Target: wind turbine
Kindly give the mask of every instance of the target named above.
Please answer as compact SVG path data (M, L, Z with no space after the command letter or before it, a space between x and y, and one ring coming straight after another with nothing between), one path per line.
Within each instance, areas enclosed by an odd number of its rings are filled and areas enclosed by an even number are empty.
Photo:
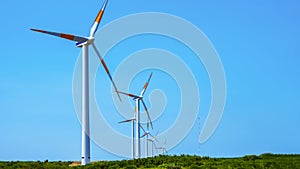
M159 149L162 150L163 155L165 155L165 152L167 154L168 153L166 147L167 141L166 138L162 147L158 147L155 149Z
M145 140L145 157L147 158L149 155L148 150L149 146L148 144L149 138L149 134L152 138L153 139L157 141L156 138L158 134L158 131L157 133L154 137L149 131L148 124L147 127L147 132L141 125L141 127L144 132L144 133L141 137L141 138L146 137Z
M156 151L157 147L155 143L155 141L159 142L158 141L156 138L158 133L154 136L151 136L153 137L149 139L148 137L147 141L150 141L152 144L152 152L151 150L152 154L152 158L154 154L153 155L154 149L154 147Z
M147 126L149 126L149 122L150 123L152 130L153 128L152 122L148 111L148 110L144 101L143 100L143 96L147 88L152 76L152 72L150 75L150 76L144 86L139 96L132 94L123 92L115 91L117 92L128 96L133 98L134 101L135 99L136 107L135 105L136 119L136 124L137 122L136 129L136 158L140 158L141 157L140 140L141 137L140 136L140 101L142 102L143 106L146 111L148 118L149 121L148 120Z
M136 119L134 118L130 119L124 121L118 122L119 124L123 123L132 122L132 159L135 159L135 138L134 140L135 136L134 129L135 125L136 124L134 124Z
M89 37L76 36L71 34L59 33L36 29L30 29L34 31L55 36L76 42L76 46L82 48L82 159L81 164L84 165L90 163L90 143L89 132L90 134L89 125L89 66L88 61L89 51L89 47L91 44L100 60L113 85L115 90L118 91L107 66L102 57L100 53L97 49L94 43L94 37L99 25L107 5L108 0L105 1L94 22L91 28ZM118 94L119 99L121 100L119 93Z

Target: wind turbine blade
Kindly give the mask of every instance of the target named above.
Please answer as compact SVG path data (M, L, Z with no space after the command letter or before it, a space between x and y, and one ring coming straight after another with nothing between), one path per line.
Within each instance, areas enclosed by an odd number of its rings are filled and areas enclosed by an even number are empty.
M158 135L159 131L153 136L154 135L150 134L151 135L153 140L157 141L158 143L160 142L156 139Z
M144 132L145 133L147 133L144 128L143 128L141 124L139 125L140 127Z
M87 41L88 39L84 37L77 36L70 34L60 33L47 31L43 30L35 29L31 28L33 29L29 29L36 32L47 34L50 35L55 36L66 39L73 41L75 41L81 43Z
M147 128L148 131L149 129L149 120L146 124Z
M139 138L142 138L149 134L150 133L145 133Z
M126 120L118 122L119 124L133 121L136 119L129 119L127 120Z
M97 49L94 43L92 43L92 45L94 49L102 64L104 68L112 83L114 87L115 91L116 91L120 101L122 101L120 95L116 86L114 82L107 66L105 62L104 61L104 60Z
M150 75L150 76L144 86L141 92L141 96L143 96L147 88L152 77L152 71Z
M150 139L146 139L149 141L153 143L154 141Z
M126 95L133 98L138 98L140 97L129 93L128 93L117 91L115 91L121 94Z
M106 7L108 0L105 0L105 1L95 20L93 25L90 31L90 37L94 37L95 34L98 28L100 23Z
M153 138L151 139L156 139L156 134L154 137L150 132L149 135Z
M149 121L152 129L153 129L153 125L150 117L149 112L142 98L141 100L143 105L146 111L148 118ZM148 126L148 123L147 124Z

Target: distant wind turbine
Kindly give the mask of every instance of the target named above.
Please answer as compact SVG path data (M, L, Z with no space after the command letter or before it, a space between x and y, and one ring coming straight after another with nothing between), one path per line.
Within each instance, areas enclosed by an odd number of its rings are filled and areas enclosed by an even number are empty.
M152 76L152 73L151 73L148 80L147 81L144 86L139 96L133 94L122 92L115 91L121 94L123 94L133 98L134 101L135 99L136 107L135 105L136 119L136 124L137 122L136 129L136 158L140 158L141 157L140 140L141 137L140 132L140 101L142 102L143 106L146 111L148 117L148 121L147 126L149 126L149 122L153 130L153 127L152 123L148 110L144 101L143 100L143 96L148 86Z
M150 132L148 126L147 127L147 132L141 125L141 127L144 132L144 134L140 137L143 138L145 137L145 157L147 158L149 155L149 149L148 151L149 146L148 141L149 143L149 134L152 138L153 139L157 141L156 138L158 134L158 131L157 134L153 136Z
M155 149L159 149L162 150L162 154L164 155L168 153L166 148L167 142L166 138L162 147L158 147Z
M157 134L151 137L150 140L148 137L147 141L150 141L152 144L152 152L151 150L152 154L152 158L154 155L154 149L157 150L157 145L156 147L155 141L158 142L158 140L156 138L158 134L158 131Z
M135 138L134 140L135 136L135 131L134 130L135 124L135 120L136 120L134 117L133 119L129 119L124 121L118 122L119 124L123 123L132 122L132 159L135 159Z
M91 44L101 62L114 87L115 91L118 91L107 66L102 57L100 53L97 49L94 43L95 38L94 37L96 32L98 28L106 7L108 0L105 1L94 22L91 28L89 37L85 37L77 36L71 34L59 33L36 29L30 29L34 31L55 36L76 42L76 46L82 48L82 160L81 164L84 165L90 163L90 141L89 132L90 134L89 125L89 66L88 61L89 51L89 47ZM121 100L119 93L118 94L119 99Z

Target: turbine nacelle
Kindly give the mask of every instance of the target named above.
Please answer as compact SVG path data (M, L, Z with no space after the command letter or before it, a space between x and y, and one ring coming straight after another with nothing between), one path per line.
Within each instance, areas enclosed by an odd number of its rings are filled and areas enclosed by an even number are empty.
M88 38L87 39L87 40L83 42L76 42L76 46L79 47L81 47L85 45L89 45L94 43L95 38L94 37L90 37Z
M133 100L142 100L143 98L143 96L137 96L139 97L134 97Z

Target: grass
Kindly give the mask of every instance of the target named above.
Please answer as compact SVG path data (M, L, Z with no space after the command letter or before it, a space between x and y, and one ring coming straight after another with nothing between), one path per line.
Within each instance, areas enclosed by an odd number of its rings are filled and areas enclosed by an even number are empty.
M156 169L200 169L204 168L219 169L230 169L234 168L257 169L295 169L300 168L300 155L289 155L267 154L263 154L259 156L253 155L248 155L243 157L233 158L215 158L195 156L188 155L172 156L162 156L162 155L150 158L144 159L131 160L111 161L104 161L94 162L88 165L84 166L78 166L79 162L49 162L46 160L43 162L22 162L18 161L6 162L0 162L0 168L15 169L21 169L25 168L36 169L34 168L42 169L53 168L62 169L66 168L71 169L91 169L95 168L99 169L116 169L120 168L127 169L143 168Z

